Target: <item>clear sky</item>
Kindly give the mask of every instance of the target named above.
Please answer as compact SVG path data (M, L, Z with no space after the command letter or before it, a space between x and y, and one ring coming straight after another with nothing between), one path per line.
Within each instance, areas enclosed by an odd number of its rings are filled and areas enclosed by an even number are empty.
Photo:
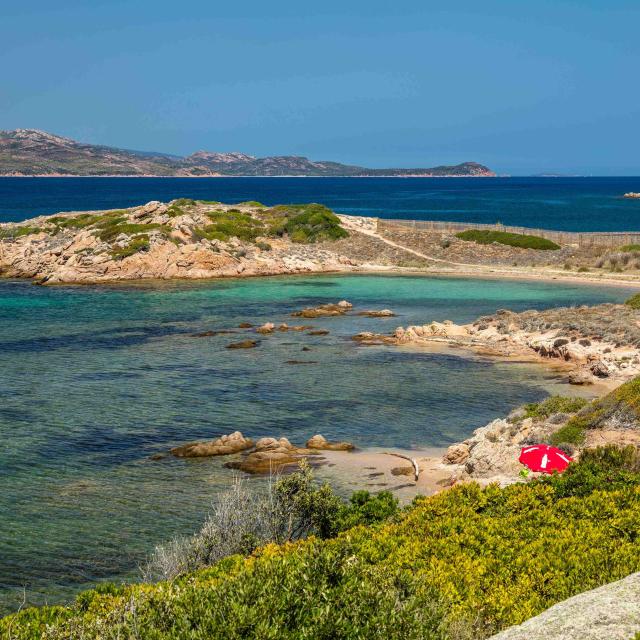
M318 2L271 0L105 0L3 0L0 4L0 129L37 128L93 143L187 155L199 149L222 151L238 150L256 155L295 154L370 166L423 166L476 159L502 173L521 174L556 172L605 175L640 174L640 1L612 0L459 0L455 2L422 0L325 0Z

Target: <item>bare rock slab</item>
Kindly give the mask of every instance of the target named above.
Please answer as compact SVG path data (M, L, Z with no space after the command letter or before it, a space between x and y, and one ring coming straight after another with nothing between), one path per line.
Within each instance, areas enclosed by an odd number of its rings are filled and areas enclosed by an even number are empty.
M494 636L489 640L631 640L640 630L640 573L635 573L621 580L575 596L553 606L544 612L520 625L508 629Z

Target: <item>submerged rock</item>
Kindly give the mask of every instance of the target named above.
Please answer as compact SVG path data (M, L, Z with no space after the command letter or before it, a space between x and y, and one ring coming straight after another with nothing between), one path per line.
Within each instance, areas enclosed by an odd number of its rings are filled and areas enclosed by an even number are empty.
M327 335L331 332L329 330L321 329L317 330L313 330L308 332L308 335L313 336L322 336Z
M238 325L239 328L244 329L253 328L254 325L251 323L247 322L243 322Z
M253 447L254 443L251 439L245 438L241 432L237 431L231 434L222 436L213 441L203 442L194 442L171 449L170 452L173 456L189 458L196 457L204 457L224 455L228 455L242 451Z
M226 349L245 349L254 348L258 345L258 341L250 339L244 340L226 345Z
M351 309L353 305L347 301L345 300L336 303L330 303L318 306L319 307L306 308L300 311L293 312L291 315L294 317L315 318L322 317L329 317L343 315Z
M355 446L351 443L344 441L329 441L320 434L316 434L307 441L306 446L309 449L320 450L349 451L355 449Z
M366 310L358 313L357 315L367 317L378 318L391 317L395 317L396 315L392 310L388 309L384 309L382 310Z

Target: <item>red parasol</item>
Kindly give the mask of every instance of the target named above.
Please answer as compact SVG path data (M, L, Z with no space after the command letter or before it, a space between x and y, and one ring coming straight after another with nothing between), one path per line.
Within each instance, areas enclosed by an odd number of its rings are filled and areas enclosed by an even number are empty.
M562 473L573 459L566 455L562 450L548 445L541 444L527 447L523 447L518 461L527 467L532 471L551 474L555 471Z

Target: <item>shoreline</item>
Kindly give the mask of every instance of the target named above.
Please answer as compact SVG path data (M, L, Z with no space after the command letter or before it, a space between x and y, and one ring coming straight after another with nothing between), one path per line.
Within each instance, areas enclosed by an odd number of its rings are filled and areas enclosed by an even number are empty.
M485 271L435 269L421 270L409 267L378 265L362 267L306 271L262 273L220 275L199 277L172 277L168 278L148 277L140 277L133 279L114 278L110 279L84 280L46 283L46 286L96 286L100 285L119 286L130 286L138 284L166 283L170 282L185 283L201 283L221 281L285 277L324 276L345 276L350 275L399 277L452 278L467 280L489 280L542 281L546 283L568 283L587 286L599 285L607 287L618 287L623 288L636 287L640 288L640 275L626 279L613 278L605 276L596 277L592 275L582 276L575 273L566 274L561 271L553 272L538 272L506 270L502 271L492 267ZM0 272L0 280L11 281L30 281L34 284L40 285L37 278L28 276L5 275Z

